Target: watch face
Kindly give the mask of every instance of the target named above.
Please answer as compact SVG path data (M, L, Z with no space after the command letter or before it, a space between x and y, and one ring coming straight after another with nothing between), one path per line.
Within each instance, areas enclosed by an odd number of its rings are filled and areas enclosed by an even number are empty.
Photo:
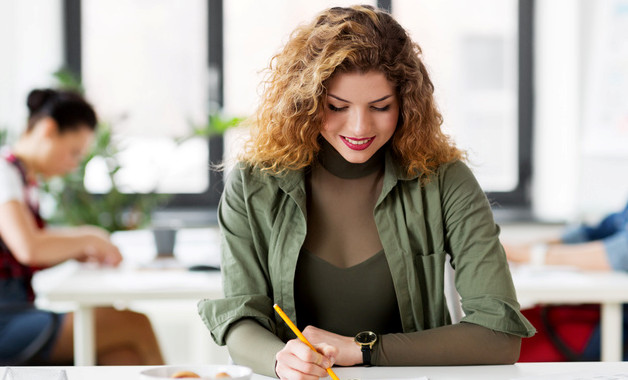
M355 340L357 343L364 344L369 344L375 342L376 338L377 338L376 334L370 331L364 331L359 333L355 336Z

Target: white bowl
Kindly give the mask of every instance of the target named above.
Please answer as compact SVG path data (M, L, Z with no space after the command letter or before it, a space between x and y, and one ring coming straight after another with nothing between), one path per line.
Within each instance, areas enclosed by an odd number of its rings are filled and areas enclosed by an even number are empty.
M203 379L214 379L216 374L222 372L226 372L231 376L230 380L249 380L252 375L252 370L247 367L235 365L208 365L196 366L192 365L188 366L180 365L182 366L162 366L144 370L140 374L140 379L145 380L172 380L171 376L177 372L182 371L190 371L196 373ZM229 380L229 378L224 378L225 380Z

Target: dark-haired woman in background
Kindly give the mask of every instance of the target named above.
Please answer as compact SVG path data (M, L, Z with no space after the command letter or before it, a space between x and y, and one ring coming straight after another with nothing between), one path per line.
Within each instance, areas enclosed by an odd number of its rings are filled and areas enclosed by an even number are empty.
M87 226L55 230L45 229L45 223L39 215L36 193L38 180L66 174L76 168L85 154L94 136L97 120L94 110L80 95L73 92L46 89L31 91L27 100L29 115L26 131L12 148L4 149L0 158L0 365L71 363L73 352L73 314L58 314L35 308L31 278L37 269L53 266L67 260L94 261L103 265L117 266L122 259L120 252L111 242L106 231L94 226ZM120 311L109 308L100 308L95 311L97 364L163 364L162 358L157 341L149 321L144 315L129 311Z

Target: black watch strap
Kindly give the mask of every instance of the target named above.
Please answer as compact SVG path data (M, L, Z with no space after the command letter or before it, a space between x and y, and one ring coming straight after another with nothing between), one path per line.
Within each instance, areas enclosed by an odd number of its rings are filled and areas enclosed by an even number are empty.
M362 353L363 361L363 365L367 366L371 366L372 354L373 346L377 340L377 336L374 332L370 331L361 331L354 336L354 341L359 345Z
M362 345L361 348L363 360L363 364L367 366L371 366L371 355L372 349L370 345Z

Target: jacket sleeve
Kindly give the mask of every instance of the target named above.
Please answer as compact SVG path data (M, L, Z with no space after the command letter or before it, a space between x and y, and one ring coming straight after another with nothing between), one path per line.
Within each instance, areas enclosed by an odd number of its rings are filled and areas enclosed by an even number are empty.
M495 224L490 206L486 197L469 168L461 162L455 162L444 167L439 176L442 192L443 217L446 230L446 248L452 256L452 263L455 269L455 285L461 297L462 308L465 314L461 321L483 326L495 331L525 337L532 336L535 332L534 328L521 313L504 250L499 241L499 227Z
M208 299L202 300L198 303L198 311L216 343L224 346L227 332L234 323L244 318L250 318L274 334L276 333L272 304L272 290L268 274L267 251L257 224L264 221L256 219L254 209L249 201L250 192L247 186L249 169L240 165L230 172L218 209L218 220L221 232L221 269L224 293L224 298L212 300Z

